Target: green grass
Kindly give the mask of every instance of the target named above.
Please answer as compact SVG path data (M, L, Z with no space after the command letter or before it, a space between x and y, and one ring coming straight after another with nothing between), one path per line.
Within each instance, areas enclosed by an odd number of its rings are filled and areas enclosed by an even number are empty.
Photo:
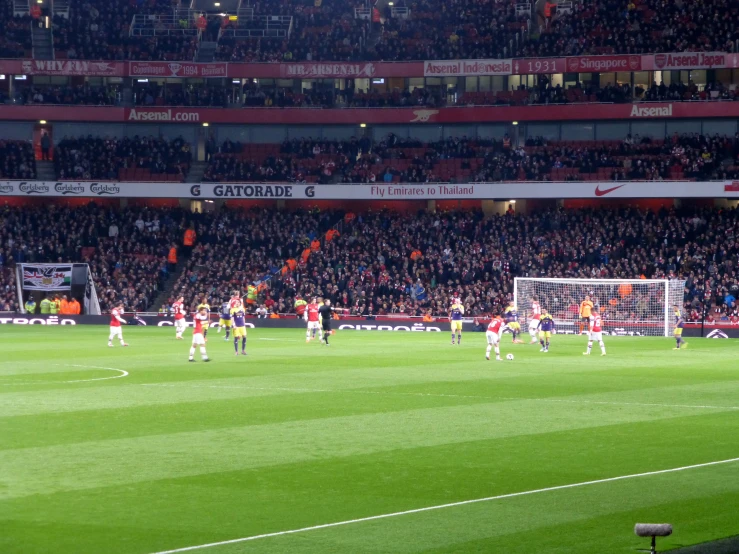
M514 362L485 362L483 334L466 334L462 346L450 347L448 334L338 331L328 348L317 343L305 344L300 330L249 331L248 357L234 357L232 345L213 332L208 346L211 363L186 363L188 342L174 340L172 328L123 328L131 348L106 348L107 327L1 327L0 338L0 553L149 553L444 504L739 457L739 373L736 342L693 339L688 350L673 351L671 338L607 338L608 357L583 357L584 341L579 337L555 337L548 355L535 346L503 344L503 352L514 352ZM635 522L671 522L676 533L658 544L670 549L738 534L739 463L732 463L513 497L204 549L207 554L264 553L438 553L463 552L530 553L630 553L648 542L632 535ZM129 371L124 378L90 381L121 374L103 367Z

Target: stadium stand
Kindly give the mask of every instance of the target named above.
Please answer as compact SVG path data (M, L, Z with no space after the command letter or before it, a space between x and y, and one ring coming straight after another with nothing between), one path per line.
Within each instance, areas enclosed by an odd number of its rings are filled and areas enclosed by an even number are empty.
M32 143L26 141L0 140L0 178L11 179L33 179L37 177L36 164Z
M624 141L551 141L530 139L521 148L505 147L505 140L452 138L434 143L424 143L411 139L402 139L392 134L374 145L365 140L335 141L292 140L281 144L247 144L225 142L205 170L204 181L285 181L366 183L371 182L461 182L606 180L731 179L738 177L739 138L676 134L663 141L630 136Z
M510 300L513 277L628 278L659 278L678 276L686 279L685 309L697 310L703 297L710 299L713 319L739 321L737 268L739 245L711 240L715 235L732 236L739 224L737 208L642 211L634 208L606 209L550 209L527 215L485 216L479 211L405 213L324 211L232 210L197 215L178 209L129 208L115 211L91 204L83 208L3 208L0 212L0 305L16 309L15 284L11 271L15 263L67 260L90 262L103 309L117 299L124 299L128 310L153 311L151 303L169 276L165 257L170 246L180 242L182 229L194 226L198 240L170 294L170 302L183 291L195 303L200 294L208 294L213 306L229 298L232 289L244 290L252 283L260 292L248 308L253 314L258 306L279 313L292 313L296 295L325 297L361 316L445 314L453 295L460 294L473 316L486 314ZM63 228L64 232L48 234L46 230ZM626 309L638 311L637 304Z
M29 15L22 16L14 14L14 2L11 0L0 0L0 58L18 58L29 57L32 49L31 23L32 19Z
M436 90L418 87L387 92L346 89L321 90L305 89L299 93L287 88L262 87L250 81L241 88L195 84L168 83L164 86L154 82L134 86L132 104L139 106L160 106L292 108L365 108L432 107L487 105L510 105L653 102L739 101L739 94L735 87L727 86L719 81L711 81L699 87L693 82L686 83L674 82L669 85L654 83L648 87L620 84L599 86L577 82L573 87L552 86L546 76L539 76L539 85L508 91L467 92L451 93L443 96ZM28 86L15 86L12 100L16 104L100 105L119 105L121 101L121 85L100 86L82 85L34 85Z
M593 3L573 2L573 9L570 13L556 14L542 24L538 38L534 35L521 51L522 56L550 56L596 54L623 54L694 51L734 51L739 35L736 25L731 24L739 15L739 6L730 0L708 0L704 2L666 2L659 0L601 0Z
M74 208L51 206L15 208L4 206L0 212L0 304L10 304L12 310L17 311L17 297L13 267L17 263L72 261L89 263L96 286L102 310L109 310L115 300L123 300L127 310L147 311L168 276L167 255L170 245L179 243L181 238L180 225L186 225L193 215L181 210L145 209L107 210L92 203L86 207Z
M187 174L192 160L190 145L180 138L168 141L161 138L136 136L132 138L97 138L96 137L63 138L55 147L54 165L57 177L61 180L89 180L93 179L135 181L183 181Z
M492 59L499 58L693 51L735 51L739 32L731 22L739 18L739 8L730 0L708 0L704 2L663 2L659 0L600 0L596 2L572 2L569 10L554 10L551 16L520 9L514 0L459 1L453 4L439 0L398 1L382 9L377 21L357 16L365 4L335 0L284 0L249 4L238 11L236 21L210 13L201 39L217 41L215 60L233 62L407 60L442 59ZM201 36L195 29L195 18L176 16L171 3L163 0L130 3L93 1L83 4L71 3L67 13L53 15L54 45L57 59L154 60L194 60ZM13 3L5 0L0 31L0 52L3 57L26 57L31 49L30 16L13 16ZM155 32L132 36L132 24L137 17Z

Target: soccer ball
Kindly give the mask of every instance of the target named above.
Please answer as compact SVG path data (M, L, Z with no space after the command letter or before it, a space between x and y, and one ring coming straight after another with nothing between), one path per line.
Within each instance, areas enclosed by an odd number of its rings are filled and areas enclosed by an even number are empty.
M506 359L510 361L512 361L514 359L514 355L511 353L510 353L506 355Z

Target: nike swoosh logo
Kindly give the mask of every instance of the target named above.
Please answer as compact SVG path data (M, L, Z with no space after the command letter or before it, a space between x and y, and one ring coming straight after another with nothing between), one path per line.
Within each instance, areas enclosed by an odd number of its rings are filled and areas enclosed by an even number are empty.
M606 195L622 187L626 185L621 185L614 187L602 190L600 189L598 184L595 190L595 195L598 197Z

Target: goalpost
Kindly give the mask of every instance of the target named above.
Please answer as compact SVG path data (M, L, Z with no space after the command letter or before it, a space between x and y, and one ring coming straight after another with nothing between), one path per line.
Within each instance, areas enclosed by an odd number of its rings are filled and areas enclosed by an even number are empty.
M518 312L530 319L533 297L537 296L541 307L547 309L555 320L557 332L568 334L580 332L579 306L586 296L590 297L595 306L599 307L605 331L615 335L658 336L670 336L674 322L672 307L675 303L682 309L685 280L635 279L630 280L610 279L523 278L514 278L514 297Z

